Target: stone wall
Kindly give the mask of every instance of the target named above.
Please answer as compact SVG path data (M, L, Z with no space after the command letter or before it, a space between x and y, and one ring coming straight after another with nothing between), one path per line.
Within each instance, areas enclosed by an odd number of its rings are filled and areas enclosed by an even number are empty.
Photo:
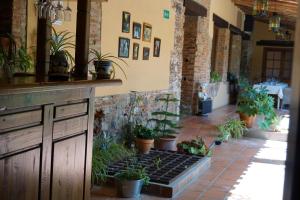
M215 71L217 71L222 77L222 81L226 81L227 79L228 66L229 56L229 52L230 34L230 30L227 28L218 28L218 33L216 49L215 67Z
M27 17L27 1L23 0L15 0L13 1L12 24L12 32L11 34L13 35L16 42L17 47L20 47L21 45L25 45L26 39L26 35Z
M145 119L149 118L152 112L162 108L163 104L162 104L157 100L163 95L169 93L173 95L180 100L181 94L182 61L183 39L184 30L183 32L184 20L184 13L183 0L172 0L172 7L175 11L176 15L175 25L174 44L174 50L171 52L170 67L169 90L158 91L142 92L136 94L142 98L143 100L141 104L135 109L142 111L143 115L140 117ZM103 110L105 116L102 125L104 131L107 131L111 134L119 136L123 123L126 118L125 116L128 112L128 106L131 101L133 94L123 94L121 95L117 95L101 97L97 97L95 101L95 108L98 110ZM172 111L179 113L180 109L180 102L176 102L171 108Z
M241 35L235 35L235 34L231 36L231 44L229 56L230 56L229 61L229 71L238 77L239 77L240 73L241 59L242 51L241 53L242 43L242 39Z

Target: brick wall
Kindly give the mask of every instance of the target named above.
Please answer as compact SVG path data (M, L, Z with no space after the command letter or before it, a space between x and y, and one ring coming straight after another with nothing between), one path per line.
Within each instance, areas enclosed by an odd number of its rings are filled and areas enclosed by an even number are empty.
M184 13L183 0L172 0L172 6L176 13L174 41L174 47L171 53L170 67L169 90L160 91L142 92L138 93L139 96L142 97L143 101L137 109L142 110L144 114L142 118L149 118L152 112L157 110L163 106L160 102L157 101L158 98L167 93L171 93L178 99L180 99L181 93L182 62L183 38L184 33L183 29L184 23ZM102 123L103 130L107 130L111 134L119 136L121 132L121 128L123 124L125 119L124 115L128 110L128 105L132 96L129 94L123 94L121 95L117 95L101 97L97 97L95 107L98 110L103 110L105 115L104 121ZM173 111L179 113L180 102L178 102L170 109Z
M183 55L184 62L183 67L182 94L182 100L181 105L182 113L187 114L194 114L198 112L198 93L200 90L200 84L209 82L210 77L211 55L211 44L212 42L209 36L209 17L201 17L186 16L185 33ZM208 16L210 12L210 0L196 1L203 6L208 9Z
M253 44L252 40L244 40L242 41L242 45L241 52L242 50L241 57L241 61L240 74L245 77L249 77L250 71L252 65L251 60L252 60L253 48Z
M18 47L25 44L26 40L26 35L27 17L27 1L23 0L14 0L13 3L12 29L12 35L14 36L16 43Z
M229 49L230 37L230 33L229 29L225 28L218 28L218 33L216 49L215 68L216 71L222 75L222 80L225 81L227 80L228 65L229 57Z

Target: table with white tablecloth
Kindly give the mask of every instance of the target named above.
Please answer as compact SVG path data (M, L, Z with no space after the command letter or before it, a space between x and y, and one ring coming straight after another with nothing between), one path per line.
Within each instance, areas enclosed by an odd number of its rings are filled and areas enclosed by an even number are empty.
M259 89L263 87L267 89L268 90L268 94L272 95L276 95L278 99L277 104L277 109L281 108L280 107L280 100L284 99L283 98L283 90L288 87L288 84L284 83L270 83L267 82L263 83L256 84L253 86L255 89Z

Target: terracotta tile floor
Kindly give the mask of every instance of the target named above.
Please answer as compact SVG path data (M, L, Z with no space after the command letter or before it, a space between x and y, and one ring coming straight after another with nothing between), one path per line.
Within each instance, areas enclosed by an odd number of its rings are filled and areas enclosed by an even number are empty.
M244 137L243 139L230 141L214 148L213 152L211 168L202 176L194 182L183 192L174 199L178 200L268 200L276 200L282 199L286 150L287 145L286 142L274 141L257 139ZM231 106L228 106L215 111L207 117L199 117L197 116L189 117L183 120L184 127L179 136L179 141L184 140L191 139L199 135L205 137L206 142L210 144L218 133L215 125L219 124L229 118L236 117L235 108ZM92 197L92 200L116 200L117 198L98 195ZM139 199L146 200L161 200L166 199L146 195L142 195Z

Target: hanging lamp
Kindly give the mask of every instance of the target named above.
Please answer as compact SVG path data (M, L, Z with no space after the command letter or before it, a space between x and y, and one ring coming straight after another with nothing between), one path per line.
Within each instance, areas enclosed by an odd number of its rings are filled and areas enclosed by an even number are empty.
M259 17L267 17L269 14L269 0L255 0L254 2L253 11L253 15Z
M277 33L280 29L281 25L281 17L277 14L279 13L274 12L272 16L269 21L269 30L275 32L273 33Z

